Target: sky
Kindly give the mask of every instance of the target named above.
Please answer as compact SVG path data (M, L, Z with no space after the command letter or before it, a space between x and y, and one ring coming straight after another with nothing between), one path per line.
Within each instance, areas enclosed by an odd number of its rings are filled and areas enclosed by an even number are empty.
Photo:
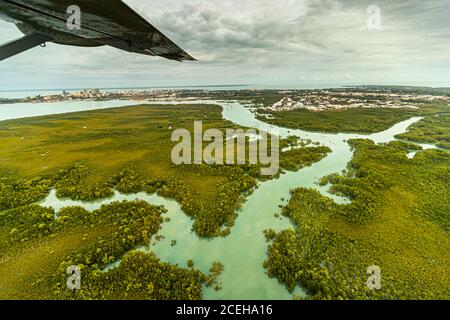
M401 85L450 86L450 0L444 0L276 0L125 0L125 2L181 47L199 61L182 63L124 52L109 47L81 48L48 44L46 48L38 47L0 63L0 91L29 89L139 87L243 84L272 87L332 87L361 84L397 84ZM22 36L13 24L0 21L0 42L6 42Z

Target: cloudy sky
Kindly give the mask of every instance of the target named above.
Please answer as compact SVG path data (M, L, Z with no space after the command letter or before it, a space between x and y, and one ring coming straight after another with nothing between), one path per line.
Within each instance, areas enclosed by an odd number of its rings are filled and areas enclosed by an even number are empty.
M398 84L440 86L450 86L450 0L442 0L271 0L125 0L128 4L179 45L200 61L192 63L181 63L127 53L109 47L93 48L75 48L50 44L45 48L39 47L0 63L0 90L99 87L133 87L244 84L268 86L309 87L338 86L352 84ZM12 23L0 22L0 43L17 38L20 34ZM381 13L379 28L372 8L379 8Z

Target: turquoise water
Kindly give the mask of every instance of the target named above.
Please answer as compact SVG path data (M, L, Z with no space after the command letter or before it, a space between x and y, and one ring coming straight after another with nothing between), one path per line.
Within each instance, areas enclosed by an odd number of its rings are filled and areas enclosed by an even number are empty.
M140 199L155 205L162 205L169 210L166 216L170 217L170 222L164 222L158 234L164 236L164 241L152 242L148 248L139 248L144 251L153 250L159 258L167 262L185 267L187 260L192 259L198 269L207 273L213 261L221 261L225 267L221 280L224 288L218 292L205 287L204 299L289 299L293 297L276 279L270 279L261 265L266 258L267 245L263 233L265 229L271 228L277 231L292 227L285 218L276 218L274 214L282 212L278 205L287 203L290 196L290 190L297 187L314 188L338 202L347 202L345 199L327 193L326 187L317 186L318 179L329 174L344 170L352 157L352 152L346 140L356 138L368 138L378 143L393 141L395 135L406 131L410 125L422 118L413 118L395 125L386 131L371 135L343 134L322 134L275 127L257 120L251 112L239 103L229 102L205 101L222 105L224 118L242 126L254 127L275 133L281 136L296 135L303 139L309 139L331 148L332 152L323 160L297 172L292 172L282 175L279 179L261 183L254 193L249 197L240 212L229 237L206 240L200 239L191 231L192 221L182 211L177 202L144 193L125 195L116 192L112 198L89 203L61 199L57 199L54 190L40 205L58 209L68 206L78 205L90 210L98 209L101 205L116 201ZM178 244L172 248L171 241L176 240ZM297 288L296 294L303 294L302 290Z
M49 103L29 103L7 104L0 104L0 121L7 120L24 118L57 114L103 109L141 104L144 102L120 100L112 100L108 101L69 101Z
M420 146L422 149L423 150L437 149L439 148L435 145L419 143L415 143L415 144ZM412 159L416 156L415 155L420 151L412 151L407 154L407 158Z

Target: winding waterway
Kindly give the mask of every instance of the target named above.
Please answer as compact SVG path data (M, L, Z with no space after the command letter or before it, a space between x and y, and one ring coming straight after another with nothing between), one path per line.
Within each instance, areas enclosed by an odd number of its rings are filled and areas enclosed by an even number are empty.
M80 206L90 210L98 209L102 205L117 201L141 199L155 205L162 205L169 211L164 215L170 218L170 222L164 222L159 233L164 239L160 241L152 241L149 247L139 249L145 251L151 250L163 261L186 267L188 259L192 259L196 267L206 274L214 261L223 262L225 269L220 279L224 287L220 292L208 287L204 289L204 299L289 299L293 296L275 279L270 279L261 265L266 258L267 243L263 233L265 229L271 228L278 231L292 227L287 219L274 216L281 211L279 204L285 204L290 198L290 190L297 187L314 188L338 202L345 202L345 199L327 193L326 187L317 186L318 179L329 174L342 171L351 159L352 153L347 141L356 138L367 138L379 143L393 141L395 135L405 132L409 126L421 119L417 117L397 124L385 131L370 135L346 134L328 134L308 132L276 127L257 120L251 111L238 102L201 101L201 103L220 104L223 108L223 118L242 126L256 128L286 137L290 135L295 135L303 139L309 139L331 148L332 152L323 160L297 172L290 172L277 179L262 183L247 200L239 212L239 216L228 237L208 240L198 238L191 230L193 221L184 214L177 202L154 195L142 193L127 195L116 192L112 198L94 202L82 202L65 199L58 199L54 190L40 205L53 208L57 211L66 206ZM52 114L55 106L49 107L33 105L34 113L28 110L27 116ZM71 104L68 109L59 109L60 113L95 109L91 103L84 109L82 104L77 104L78 108ZM0 110L0 120L12 119L9 113L2 111L4 106ZM108 106L131 105L122 101ZM297 288L296 294L303 294L302 290ZM172 240L176 240L176 245L172 247ZM103 102L97 109L104 107Z

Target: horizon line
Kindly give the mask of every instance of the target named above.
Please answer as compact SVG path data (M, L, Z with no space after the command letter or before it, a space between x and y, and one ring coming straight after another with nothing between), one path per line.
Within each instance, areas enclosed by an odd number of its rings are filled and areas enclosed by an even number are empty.
M149 86L123 87L119 86L115 87L84 87L62 88L46 88L24 89L0 90L0 92L21 92L44 91L63 91L67 90L71 91L78 90L97 89L101 90L134 89L171 89L194 88L213 88L234 87L239 88L255 86L263 87L261 90L300 90L329 89L344 88L367 87L391 87L418 88L441 89L450 89L450 86L436 86L438 87L424 85L392 84L345 84L326 86L320 86L308 88L295 88L288 85L282 86L284 85L268 84L219 84L215 85L187 85L165 86ZM273 87L275 88L265 88L263 86Z

